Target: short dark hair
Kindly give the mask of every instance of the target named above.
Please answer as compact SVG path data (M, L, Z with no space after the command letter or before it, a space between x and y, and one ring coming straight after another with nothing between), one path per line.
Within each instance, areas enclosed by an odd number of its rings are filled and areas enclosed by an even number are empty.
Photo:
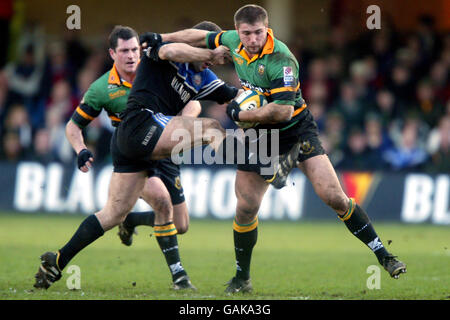
M132 39L130 38L136 37L139 43L139 38L138 34L135 30L128 26L116 25L110 34L108 39L109 45L111 49L115 50L118 44L118 39L127 40Z
M250 4L244 6L237 10L234 16L234 21L236 26L242 23L245 23L253 25L257 22L262 22L268 25L268 16L267 11L262 7L254 4Z
M221 32L222 30L218 25L212 22L208 21L203 21L199 23L192 27L194 29L209 31L217 32Z

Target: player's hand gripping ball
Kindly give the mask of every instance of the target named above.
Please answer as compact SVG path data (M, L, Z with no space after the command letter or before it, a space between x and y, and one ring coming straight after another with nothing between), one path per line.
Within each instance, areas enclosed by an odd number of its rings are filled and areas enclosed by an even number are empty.
M258 91L254 90L246 90L240 95L232 102L236 107L233 113L237 113L235 117L231 117L235 122L238 126L245 129L254 127L259 124L256 122L247 122L239 121L238 113L241 111L248 111L257 109L267 104L268 102L264 95Z

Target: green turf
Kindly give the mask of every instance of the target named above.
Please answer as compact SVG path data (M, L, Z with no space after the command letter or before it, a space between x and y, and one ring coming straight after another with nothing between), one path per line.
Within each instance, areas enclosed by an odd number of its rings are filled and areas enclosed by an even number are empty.
M231 221L201 220L192 220L189 233L178 237L182 262L199 291L192 293L180 293L170 290L171 281L168 268L149 227L138 227L139 234L131 247L122 246L116 234L117 228L110 231L75 257L69 265L75 264L81 268L81 290L68 290L65 282L70 275L65 272L63 278L47 290L32 290L33 278L39 264L39 255L46 251L59 249L71 236L85 216L0 214L0 299L223 299L397 299L450 299L450 228L446 226L391 224L378 223L375 228L389 250L408 264L408 273L397 280L391 279L385 271L381 269L381 289L367 289L368 266L377 264L375 257L369 250L350 234L341 222L260 222L258 243L254 250L252 269L253 294L230 296L224 294L225 284L235 272Z

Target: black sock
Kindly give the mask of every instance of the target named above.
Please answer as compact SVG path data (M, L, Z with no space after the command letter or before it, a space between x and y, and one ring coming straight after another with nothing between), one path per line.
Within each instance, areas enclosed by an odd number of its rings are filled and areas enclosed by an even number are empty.
M235 249L236 265L236 277L242 279L246 280L250 279L250 268L252 252L253 248L257 241L258 230L257 232L258 219L257 218L249 224L245 225L238 225L234 220L233 227L233 232Z
M147 211L145 212L130 212L127 216L123 223L125 227L130 228L130 229L140 225L154 226L155 214L153 211Z
M172 275L172 280L174 281L180 277L187 274L182 265L180 259L178 247L177 236L176 237L177 232L176 228L172 221L162 225L154 225L154 232L159 245L164 255L170 271Z
M63 270L70 260L81 250L104 234L104 231L95 215L90 215L82 222L77 230L73 236L70 240L64 247L59 250L59 257L57 261L59 266L60 270Z
M383 245L381 241L375 231L366 212L352 199L350 201L350 208L343 217L338 217L344 222L347 227L352 233L372 250L377 257L378 261L382 264L383 258L389 254Z

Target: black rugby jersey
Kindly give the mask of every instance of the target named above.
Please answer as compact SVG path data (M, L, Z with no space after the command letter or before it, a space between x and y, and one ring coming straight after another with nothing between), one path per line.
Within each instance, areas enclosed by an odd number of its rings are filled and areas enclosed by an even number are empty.
M128 99L126 112L135 109L144 107L152 110L156 113L161 113L165 115L177 115L190 100L210 100L215 101L221 104L230 101L236 96L238 89L230 86L221 81L209 68L197 73L189 63L181 63L158 59L159 48L168 43L164 43L153 48L143 56L138 67L137 73Z

